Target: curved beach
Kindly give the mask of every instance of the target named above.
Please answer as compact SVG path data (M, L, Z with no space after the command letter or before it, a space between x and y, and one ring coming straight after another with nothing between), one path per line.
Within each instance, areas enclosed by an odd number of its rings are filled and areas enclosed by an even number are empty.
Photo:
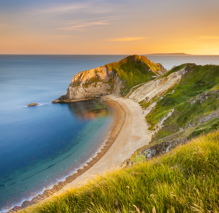
M92 167L85 172L79 176L73 181L65 186L60 192L62 192L72 186L77 187L81 185L87 183L85 182L95 177L96 175L100 175L111 170L116 168L121 167L121 165L126 159L130 158L133 153L139 148L150 143L151 135L148 129L148 125L145 119L145 115L142 109L139 104L130 99L120 98L116 98L113 96L109 96L105 98L110 100L111 106L115 108L118 116L117 120L121 122L120 119L124 119L123 125L116 138L113 139L114 141L110 148L107 151ZM121 116L122 112L125 114Z
M54 194L54 195L62 193L72 187L78 187L98 175L104 174L106 172L116 168L121 167L121 164L134 153L134 151L143 146L149 143L151 138L146 121L145 120L145 116L143 111L139 104L130 99L118 98L113 97L115 96L107 96L105 99L107 104L114 109L113 120L110 131L110 134L104 146L98 154L89 162L82 169L78 169L76 173L66 178L66 181L60 182L51 189L43 191L44 193L35 197L30 201L25 201L20 208L24 208L28 206L36 203L49 197Z
M109 132L102 141L104 141L104 142L101 148L94 156L90 161L85 164L82 168L78 169L76 173L74 173L66 178L65 181L62 181L55 185L54 185L52 189L44 190L43 194L39 194L35 196L32 200L28 201L24 201L20 207L17 209L21 209L39 202L40 201L45 199L57 192L59 192L64 187L76 179L93 166L102 158L112 145L119 134L124 123L126 116L126 114L123 108L116 102L112 100L106 100L106 103L112 110L113 121L112 122L108 132Z

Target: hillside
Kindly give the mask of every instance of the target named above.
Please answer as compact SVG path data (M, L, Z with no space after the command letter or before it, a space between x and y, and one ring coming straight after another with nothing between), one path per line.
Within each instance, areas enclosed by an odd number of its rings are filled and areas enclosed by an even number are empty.
M163 55L166 56L164 55L173 56L186 56L191 54L183 53L154 53L149 55Z
M21 212L26 213L37 212L44 213L97 212L151 212L155 213L164 212L219 212L219 196L218 189L219 175L218 171L219 167L219 130L206 136L202 136L183 146L177 148L165 155L143 163L139 163L130 168L121 169L107 174L103 177L99 177L87 184L79 188L72 188L66 193L34 206L29 207Z
M153 79L167 72L160 63L156 64L143 56L133 55L125 58L117 62L107 64L104 66L81 72L75 75L72 80L67 90L67 94L54 101L54 103L59 102L67 102L77 100L81 100L99 97L106 95L113 94L119 96L123 96L127 94L132 87L136 85Z
M129 98L139 102L139 103L145 111L145 115L147 122L151 125L150 128L153 134L150 146L146 146L139 150L135 153L147 157L147 154L142 153L150 153L149 158L159 153L163 153L182 143L184 143L188 140L203 133L207 133L219 129L219 66L211 65L199 66L195 64L184 64L174 68L164 75L155 80L149 82L142 85L129 95Z

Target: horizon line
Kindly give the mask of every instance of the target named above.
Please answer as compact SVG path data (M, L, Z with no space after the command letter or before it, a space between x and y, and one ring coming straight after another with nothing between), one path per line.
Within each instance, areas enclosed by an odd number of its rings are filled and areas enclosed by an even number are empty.
M219 56L219 54L197 54L179 53L156 53L138 54L53 54L47 53L49 54L39 53L35 53L37 54L31 53L32 54L24 53L17 53L1 54L0 52L0 56L7 56L5 55L11 56L9 55L18 56L23 56L21 55L30 56L44 56L52 56L50 55L59 56L77 56L114 56L119 55L117 56L132 55L155 55L153 56L157 55L164 56L166 55L171 56Z

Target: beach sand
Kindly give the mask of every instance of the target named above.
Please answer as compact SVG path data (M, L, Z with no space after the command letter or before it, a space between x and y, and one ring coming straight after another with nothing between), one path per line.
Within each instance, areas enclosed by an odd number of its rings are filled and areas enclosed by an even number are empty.
M151 137L145 118L143 111L139 104L130 99L118 98L113 97L115 96L106 96L105 99L110 107L115 108L113 122L110 131L110 135L107 140L105 145L97 155L81 169L78 170L77 173L67 177L65 181L59 183L49 190L45 190L44 193L35 197L30 201L26 201L22 203L21 209L33 204L37 203L42 200L46 200L52 195L62 193L72 187L78 187L85 183L96 176L104 173L116 168L121 167L121 165L126 159L130 158L133 153L139 148L145 145L149 144Z
M79 176L73 181L65 186L60 192L62 193L69 188L74 187L78 187L98 175L104 174L104 173L116 168L121 167L121 165L126 159L130 158L133 153L139 148L150 143L151 135L148 129L148 125L145 119L145 115L142 109L139 104L130 99L116 98L112 96L105 97L110 100L111 106L116 109L118 118L116 120L120 122L120 118L124 119L122 127L120 127L120 131L116 138L112 138L114 141L111 146L103 156L90 168L85 172Z

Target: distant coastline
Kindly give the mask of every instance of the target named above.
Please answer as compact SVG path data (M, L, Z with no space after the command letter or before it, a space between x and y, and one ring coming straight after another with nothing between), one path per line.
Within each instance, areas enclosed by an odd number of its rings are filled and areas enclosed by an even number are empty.
M181 53L154 53L152 54L145 54L148 55L157 55L166 56L164 55L171 56L188 56L186 55L190 56L193 54Z
M92 57L99 56L118 56L125 57L129 55L129 54L96 54L55 54L49 53L51 54L0 54L0 56L24 56L26 57L41 56L45 57L54 56L52 57L57 56L61 57L72 56L94 56ZM219 56L219 54L196 54L178 53L144 53L140 55L147 56Z

